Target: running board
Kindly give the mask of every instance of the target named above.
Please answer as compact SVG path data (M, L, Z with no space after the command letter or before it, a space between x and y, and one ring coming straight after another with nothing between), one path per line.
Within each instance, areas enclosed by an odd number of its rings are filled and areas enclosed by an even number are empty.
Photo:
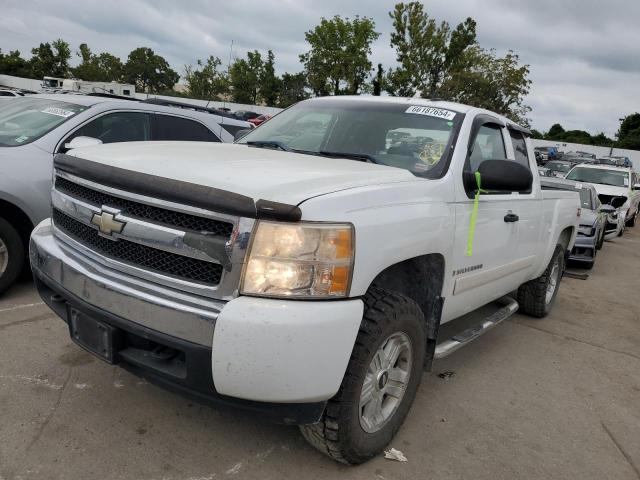
M504 306L487 317L480 323L470 328L437 345L435 350L434 359L440 359L445 357L474 340L494 327L513 315L517 311L519 306L516 300L510 297L506 296L496 301Z

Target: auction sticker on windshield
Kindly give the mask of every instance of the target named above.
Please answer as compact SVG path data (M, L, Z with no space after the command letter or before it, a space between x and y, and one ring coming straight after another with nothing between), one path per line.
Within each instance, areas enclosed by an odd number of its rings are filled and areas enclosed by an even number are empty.
M456 112L444 109L426 106L411 106L404 112L407 113L430 116L431 117L441 118L447 120L453 120L456 114Z
M41 111L41 113L44 113L58 116L66 118L71 116L75 114L76 112L71 111L60 108L53 107L49 107Z

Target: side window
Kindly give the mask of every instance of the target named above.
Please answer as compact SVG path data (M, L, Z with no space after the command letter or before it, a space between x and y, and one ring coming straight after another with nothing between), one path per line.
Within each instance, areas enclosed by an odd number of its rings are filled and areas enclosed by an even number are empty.
M486 124L481 126L475 138L470 158L470 167L472 172L476 171L481 163L486 160L501 159L507 159L505 146L502 132L502 128L496 125Z
M104 143L110 143L151 140L151 131L150 118L149 114L137 112L115 112L98 117L76 131L64 141L64 145L74 138L80 136L85 136L95 138L100 140Z
M219 138L205 126L198 122L174 116L155 114L155 121L154 140L179 141L193 141L216 142L220 142Z
M515 158L516 162L530 169L525 138L522 133L514 130L509 130L510 135L513 146Z

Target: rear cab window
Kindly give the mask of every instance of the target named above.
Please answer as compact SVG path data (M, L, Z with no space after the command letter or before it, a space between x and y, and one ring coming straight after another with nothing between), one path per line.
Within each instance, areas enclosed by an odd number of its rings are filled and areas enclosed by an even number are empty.
M509 132L513 147L514 153L514 160L518 163L530 169L530 165L527 147L525 138L523 133L509 128Z

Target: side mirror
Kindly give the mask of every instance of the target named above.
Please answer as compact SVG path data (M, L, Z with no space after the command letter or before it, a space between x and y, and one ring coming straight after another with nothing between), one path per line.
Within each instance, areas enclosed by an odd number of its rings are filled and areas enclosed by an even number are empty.
M603 204L600 208L599 211L607 214L611 214L616 212L616 209L612 206L607 204Z
M64 148L67 150L86 147L101 145L103 143L101 140L91 137L83 136L79 136L74 138L69 142L64 144Z
M516 192L530 192L532 187L533 177L530 169L512 160L486 160L479 164L478 170L481 178L481 188L484 190L501 192L505 193ZM477 187L475 176L475 172L465 171L463 174L463 181L467 191L475 191Z
M237 130L234 135L234 141L238 141L252 131L252 129L239 129L241 130Z
M632 186L633 191L634 190L640 190L640 183L637 183Z

